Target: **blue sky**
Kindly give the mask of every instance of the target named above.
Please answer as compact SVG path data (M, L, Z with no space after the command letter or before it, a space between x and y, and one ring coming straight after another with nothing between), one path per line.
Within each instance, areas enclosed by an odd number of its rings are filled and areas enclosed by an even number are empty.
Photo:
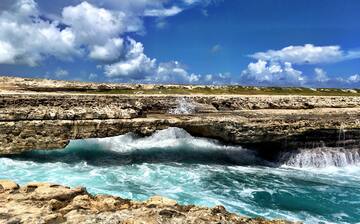
M270 86L346 87L360 89L360 1L354 0L217 0L178 0L174 1L158 0L67 0L59 1L37 0L2 0L0 4L0 74L72 80L147 83L235 84Z

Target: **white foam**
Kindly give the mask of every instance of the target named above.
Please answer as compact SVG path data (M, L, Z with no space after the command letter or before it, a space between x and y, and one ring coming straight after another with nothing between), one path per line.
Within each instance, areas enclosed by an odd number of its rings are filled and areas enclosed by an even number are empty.
M287 166L304 168L309 167L317 168L334 167L356 166L360 164L360 153L359 149L332 148L323 147L323 148L308 149L304 149L294 152L286 152L281 156L280 160L283 164Z
M238 159L242 160L246 157L251 160L254 155L254 152L243 148L239 146L229 146L220 144L218 141L205 138L193 137L183 129L174 127L171 127L166 129L157 131L151 136L140 138L131 133L114 137L84 140L90 144L96 144L105 150L109 150L124 153L129 153L135 150L150 150L156 148L164 150L180 149L184 149L198 151L217 151L232 156L235 162ZM70 144L75 144L80 140L75 140Z
M285 164L281 167L245 166L238 166L223 164L185 164L180 162L170 163L156 163L148 162L119 165L97 164L88 160L70 161L62 157L70 157L80 151L88 157L90 150L100 150L100 156L104 154L102 150L110 150L110 156L112 160L113 152L128 153L138 150L173 150L177 152L183 150L190 150L189 156L193 156L192 151L201 150L213 152L217 152L205 158L211 158L219 152L228 153L229 157L242 158L249 154L247 150L240 147L222 145L218 142L210 139L193 137L184 130L176 127L158 131L151 136L143 138L130 134L110 138L75 141L71 144L79 143L80 149L70 147L67 153L51 156L58 158L55 163L52 159L29 160L20 160L8 158L0 158L0 178L10 178L22 184L32 181L43 181L60 183L66 185L73 186L86 185L91 193L105 193L138 200L144 200L153 195L158 194L179 200L182 203L188 203L209 206L222 204L230 211L253 216L264 216L268 218L283 218L296 221L301 219L305 223L326 223L339 217L344 220L351 219L351 209L345 209L332 213L311 213L307 210L299 211L293 211L281 206L277 209L255 200L262 194L270 195L275 198L282 194L296 198L300 195L322 194L318 203L324 203L328 206L335 205L341 200L352 208L358 206L359 202L357 195L360 188L360 167L358 163L359 150L333 149L327 149L303 150L283 157ZM87 152L88 143L95 144L100 147L89 148ZM309 157L312 163L304 163ZM335 167L341 163L346 167ZM152 151L143 155L152 155ZM97 158L96 152L93 158Z
M194 104L191 100L184 97L180 98L179 97L176 101L177 105L176 108L170 109L169 112L171 114L190 114L194 113L195 109L195 105Z

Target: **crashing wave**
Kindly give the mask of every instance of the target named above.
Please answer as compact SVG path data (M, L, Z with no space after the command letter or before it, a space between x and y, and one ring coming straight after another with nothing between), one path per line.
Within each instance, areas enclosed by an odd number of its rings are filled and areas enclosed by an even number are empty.
M193 164L228 164L239 165L262 164L265 162L258 157L254 151L245 149L239 146L230 146L224 145L215 140L204 138L194 137L181 128L174 127L156 131L153 135L146 137L140 137L130 133L115 137L72 141L65 150L60 150L56 153L38 152L34 152L28 156L39 158L43 153L48 161L51 156L56 160L60 162L66 161L72 163L77 160L84 161L90 164L101 165L105 166L110 165L135 164L148 163L158 163L177 162ZM58 155L64 153L64 157Z
M330 148L323 147L286 152L282 153L278 158L277 163L261 158L256 151L243 148L239 146L224 145L216 140L191 136L188 132L180 128L172 127L162 130L156 131L153 135L146 137L140 137L130 133L120 136L104 138L71 141L66 150L36 151L19 155L19 159L42 161L62 162L73 164L82 161L92 165L101 166L132 164L155 163L164 163L175 162L191 164L216 164L241 165L292 166L290 167L307 168L342 167L360 165L360 149Z
M280 157L280 163L287 166L300 167L300 168L304 167L314 167L318 168L331 167L341 167L359 165L360 163L360 149L354 149L336 148L320 147L322 148L307 149L303 149L293 152L287 152L283 153Z
M187 99L183 97L182 98L178 98L176 101L177 106L175 107L177 108L170 109L169 112L171 114L177 114L175 115L184 114L190 114L194 113L195 109L195 105L194 104L190 99Z

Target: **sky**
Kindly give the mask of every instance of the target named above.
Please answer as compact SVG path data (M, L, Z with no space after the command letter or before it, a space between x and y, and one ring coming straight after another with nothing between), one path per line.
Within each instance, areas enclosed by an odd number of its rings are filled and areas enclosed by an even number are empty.
M228 84L266 86L288 86L360 88L360 1L356 0L176 0L51 0L0 0L0 75L103 82L157 83L186 84Z

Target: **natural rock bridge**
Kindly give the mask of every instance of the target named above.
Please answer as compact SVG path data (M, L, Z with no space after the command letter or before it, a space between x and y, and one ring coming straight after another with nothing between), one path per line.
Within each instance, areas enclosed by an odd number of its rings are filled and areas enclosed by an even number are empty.
M95 138L115 136L130 132L137 133L141 135L149 135L157 130L169 127L179 127L184 129L192 135L218 139L226 143L243 145L249 148L261 149L260 152L270 157L280 150L288 150L307 147L330 146L357 147L360 143L360 97L356 96L247 95L204 95L152 94L96 94L60 92L50 92L55 88L46 86L47 91L29 91L29 87L23 88L17 83L3 82L3 90L0 94L0 154L13 154L35 149L52 149L65 147L71 139ZM57 85L55 90L64 89L62 85Z

